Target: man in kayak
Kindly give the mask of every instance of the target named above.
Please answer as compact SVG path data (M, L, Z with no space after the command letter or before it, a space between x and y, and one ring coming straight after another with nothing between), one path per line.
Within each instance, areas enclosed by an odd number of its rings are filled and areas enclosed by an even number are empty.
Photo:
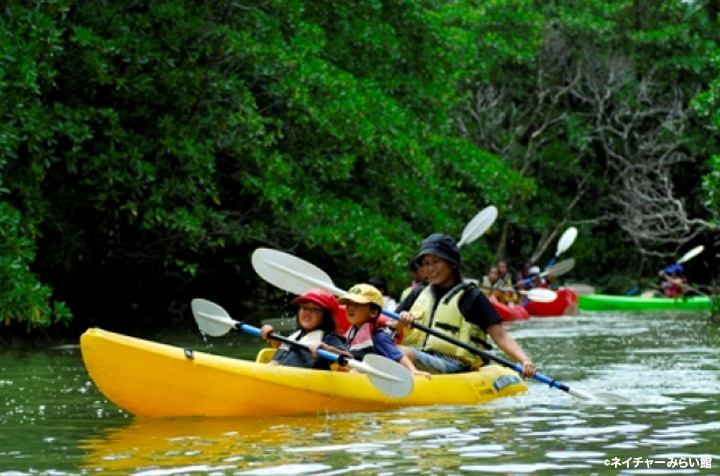
M414 289L407 298L402 301L396 310L400 315L399 327L406 328L402 351L417 365L434 373L454 373L472 370L485 364L480 356L437 337L428 335L413 327L413 323L417 322L475 347L480 346L491 349L486 336L491 337L497 347L523 365L523 376L530 377L536 373L535 366L518 343L504 330L500 317L486 297L474 284L464 281L460 270L461 258L458 245L451 236L433 233L423 241L416 260L426 273L428 284Z
M528 277L524 284L526 289L539 288L548 288L548 284L540 275L541 272L539 266L533 266L529 268Z
M520 271L516 274L515 279L515 287L518 289L527 289L526 283L526 279L530 277L529 271L532 266L532 263L528 261L524 262Z
M336 315L339 311L339 305L335 295L323 289L315 289L295 298L294 302L299 305L297 316L297 329L288 338L311 345L321 343L329 347L343 349L345 348L343 339L335 333L336 329ZM277 350L270 364L315 369L330 370L332 361L315 356L305 348L283 344L276 340L268 340L268 335L274 332L273 326L265 324L261 328L261 337Z
M660 271L659 276L663 278L663 281L661 286L664 297L682 297L686 293L688 285L688 281L684 274L684 269L682 265L678 264L672 264Z

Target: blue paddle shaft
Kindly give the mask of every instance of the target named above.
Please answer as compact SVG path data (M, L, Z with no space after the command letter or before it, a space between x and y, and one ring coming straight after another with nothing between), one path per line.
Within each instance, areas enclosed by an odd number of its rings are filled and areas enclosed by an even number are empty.
M338 363L343 366L346 365L346 357L332 353L322 349L318 349L316 353L319 356L327 360ZM305 344L274 333L269 333L268 338L282 342L292 346L303 348L309 350L309 346ZM259 328L239 322L236 326L238 329L244 332L258 337L262 337L261 331Z
M518 373L522 373L524 369L522 365L505 359L484 351L448 335L421 324L413 322L413 327L426 333L442 339L475 354L486 358L504 366L513 369ZM539 381L566 392L570 392L569 387L557 381L539 373L535 373L534 378ZM399 320L400 316L396 313L389 310L383 309L381 313L393 319Z

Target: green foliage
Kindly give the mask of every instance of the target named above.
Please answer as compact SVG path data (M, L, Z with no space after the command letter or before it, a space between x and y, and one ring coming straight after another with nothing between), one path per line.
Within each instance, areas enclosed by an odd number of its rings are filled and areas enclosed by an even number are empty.
M582 183L587 197L569 214L572 222L590 221L603 214L600 198L609 194L602 154L593 135L592 111L578 97L558 96L582 58L600 62L630 57L640 75L654 68L659 71L658 93L680 86L686 95L708 85L718 74L707 58L718 51L712 23L683 2L535 2L528 0L325 1L199 2L187 0L116 1L47 0L30 6L22 0L8 0L0 18L0 157L4 287L1 295L6 322L23 320L46 324L70 317L61 299L90 322L111 311L119 317L150 301L162 302L145 312L163 312L179 292L230 268L227 288L244 289L242 298L253 296L259 286L249 269L249 253L260 244L290 250L320 264L332 264L344 280L356 281L373 274L386 275L394 289L402 289L406 260L429 232L446 232L456 237L479 209L494 203L510 225L512 259L527 258L537 240L560 220ZM697 100L698 116L688 123L688 148L700 157L710 156L708 122L717 125L716 84ZM588 264L616 231L587 228L588 244L580 253L594 273L603 273L602 263ZM470 109L480 85L503 89L507 108L500 115L490 108ZM494 257L488 246L474 245L462 250L469 272L479 274ZM497 123L489 139L483 139L472 125L478 119ZM543 69L545 59L562 51L562 60L554 70ZM712 207L717 180L711 172L705 179ZM492 246L502 238L497 225L483 241ZM626 262L632 251L614 250L612 262ZM618 100L633 100L629 87Z
M32 23L40 28L27 63L10 54L5 70L24 79L24 87L4 90L21 111L5 109L6 131L18 139L4 144L6 156L17 158L17 167L6 170L8 191L17 207L43 233L38 242L44 257L37 267L71 303L89 299L72 286L73 279L92 279L94 285L129 269L141 270L150 282L178 275L186 282L212 272L217 260L246 268L248 250L262 243L289 249L301 241L303 249L329 254L341 251L356 262L354 269L398 276L422 237L435 230L457 230L488 201L502 202L505 193L492 185L497 178L520 189L529 185L496 159L455 136L450 113L461 100L454 83L468 75L466 67L477 58L471 44L455 44L460 31L443 20L443 3L383 2L360 4L353 2L304 3L300 1L202 5L186 0L160 0L143 4L121 0L108 9L103 1L45 3L29 17L21 1L12 2L3 29L9 37L22 35ZM136 291L104 289L91 293L98 310L120 293L132 292L125 300L137 301ZM28 75L26 63L36 68Z
M35 243L28 237L36 235L37 230L23 222L20 213L6 202L0 202L0 296L2 325L9 326L14 322L23 323L28 331L54 323L67 323L72 316L69 310L62 302L52 302L50 287L41 283L36 274L29 269L35 258Z

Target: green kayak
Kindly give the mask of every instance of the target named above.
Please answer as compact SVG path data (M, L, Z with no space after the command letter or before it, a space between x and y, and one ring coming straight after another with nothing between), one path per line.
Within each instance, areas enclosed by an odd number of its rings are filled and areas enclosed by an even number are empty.
M578 303L579 309L589 311L627 311L650 310L709 310L711 306L711 298L703 296L695 296L684 299L676 299L661 297L642 297L615 295L592 294L578 296Z

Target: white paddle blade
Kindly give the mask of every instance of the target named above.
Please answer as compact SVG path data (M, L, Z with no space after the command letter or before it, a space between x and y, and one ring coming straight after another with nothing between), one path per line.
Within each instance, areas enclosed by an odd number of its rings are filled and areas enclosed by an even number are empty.
M259 276L269 283L292 294L301 295L310 290L321 287L333 292L334 285L331 278L322 270L314 265L295 256L276 250L265 248L257 248L252 255L252 266Z
M385 357L374 354L369 354L364 357L363 361L352 360L348 360L349 366L365 373L375 388L376 388L382 393L390 397L399 399L408 396L414 388L414 379L411 373L404 367L400 364Z
M571 284L565 286L579 296L582 295L588 295L595 294L595 288L589 285L583 284Z
M190 302L193 315L200 330L204 334L216 337L221 336L226 334L236 326L237 322L231 318L227 312L220 306L212 302L202 299L194 299Z
M564 232L559 241L557 247L556 256L558 256L571 247L577 236L578 231L576 227L570 227Z
M544 288L534 288L527 291L524 291L523 294L526 294L528 298L533 301L548 303L549 302L554 302L557 298L557 293L552 290Z
M570 258L565 260L564 260L557 263L550 268L539 274L542 277L553 275L551 276L559 276L566 273L570 271L574 268L575 264L574 258Z
M597 398L610 402L621 403L629 403L631 400L626 397L615 393L609 392L597 392L593 395Z
M698 255L704 250L704 247L705 246L701 245L689 251L679 259L677 260L677 264L681 264L686 262Z
M458 247L460 247L475 240L484 234L492 225L496 219L498 214L498 209L494 206L489 206L481 211L468 223L463 231L461 239L458 243Z
M591 401L600 399L596 396L597 395L591 394L582 390L572 388L568 388L568 393L574 396L584 400L588 400Z

